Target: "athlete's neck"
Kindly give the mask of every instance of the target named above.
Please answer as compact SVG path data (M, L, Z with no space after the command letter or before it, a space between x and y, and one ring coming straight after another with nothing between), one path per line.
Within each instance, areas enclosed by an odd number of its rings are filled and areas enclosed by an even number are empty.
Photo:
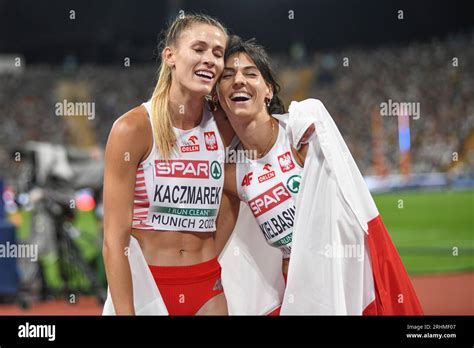
M271 125L275 120L264 110L255 117L252 117L248 120L236 117L229 117L230 122L241 142L245 150L254 150L261 156L265 155L273 146L277 138L278 128L277 124Z
M183 88L181 88L176 84L172 83L170 88L169 97L169 103L173 126L184 130L191 129L199 125L202 117L204 98L191 93Z

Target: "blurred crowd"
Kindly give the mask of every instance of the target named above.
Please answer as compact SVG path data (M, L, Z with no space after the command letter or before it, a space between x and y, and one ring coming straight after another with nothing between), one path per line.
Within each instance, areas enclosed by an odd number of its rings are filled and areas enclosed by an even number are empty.
M335 52L318 52L313 55L299 56L297 60L290 57L274 57L276 71L280 78L284 99L287 104L296 98L316 98L321 100L334 118L364 175L374 174L374 147L381 147L387 173L399 173L398 117L381 116L380 104L389 100L403 102L415 102L420 104L420 118L410 120L411 134L411 172L429 172L450 170L456 153L460 155L464 152L468 139L473 136L474 122L474 35L463 35L425 43L417 43L368 49L362 48L346 49ZM113 121L121 114L147 100L151 95L156 77L156 65L138 65L133 63L129 66L118 66L68 65L58 66L35 65L27 66L22 73L0 73L0 170L3 174L8 168L8 159L12 151L29 140L45 141L60 144L69 144L70 124L55 114L55 104L68 95L76 98L95 103L95 118L88 121L98 146L104 147ZM374 145L372 132L375 117L380 117L380 140ZM473 171L472 156L464 159L467 170ZM65 86L73 86L73 91L65 92ZM74 86L80 86L80 92L74 93Z
M435 40L429 43L414 43L403 46L386 47L366 50L362 49L351 49L333 53L318 54L300 65L311 67L311 82L305 97L314 97L322 100L338 125L360 167L363 174L375 174L373 163L376 146L384 155L384 164L388 173L399 173L399 161L398 117L381 116L380 104L389 101L419 103L420 111L419 117L410 117L411 149L411 171L421 173L450 170L458 159L464 154L464 171L474 172L474 153L467 151L469 138L474 136L474 70L472 66L474 59L474 34L450 37L442 41ZM374 144L372 130L376 117L381 117L381 126L380 141ZM286 74L291 79L296 74Z

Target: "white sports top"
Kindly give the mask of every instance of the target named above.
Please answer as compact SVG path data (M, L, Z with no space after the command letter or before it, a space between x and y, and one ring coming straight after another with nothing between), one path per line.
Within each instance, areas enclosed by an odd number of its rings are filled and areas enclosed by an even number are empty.
M206 103L203 110L202 120L198 126L189 130L174 129L177 141L175 150L167 161L162 159L158 154L154 137L152 150L145 160L140 163L137 169L134 202L132 227L137 229L203 232L212 232L216 230L216 221L221 199L224 180L224 171L225 149L215 121ZM143 103L149 115L152 115L151 102Z
M299 190L299 185L301 178L302 168L296 161L292 152L290 142L286 135L284 127L279 122L277 140L269 152L263 157L257 160L248 159L246 163L237 163L236 168L237 189L240 199L249 206L265 238L270 245L281 249L284 258L290 258L293 227L294 225L296 196ZM240 143L236 149L243 149Z

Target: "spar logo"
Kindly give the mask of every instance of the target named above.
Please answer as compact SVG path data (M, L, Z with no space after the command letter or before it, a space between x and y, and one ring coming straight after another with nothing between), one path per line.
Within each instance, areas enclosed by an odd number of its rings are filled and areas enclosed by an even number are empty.
M290 194L283 184L280 181L280 183L251 200L249 201L249 205L255 217L257 217L269 211L280 204L291 198Z
M202 179L209 179L209 162L204 160L155 160L155 177L174 177L179 178Z
M275 177L275 172L272 168L271 164L266 163L263 168L263 169L265 172L264 174L259 176L258 178L258 182L261 183L266 181Z
M204 137L207 151L216 151L218 148L217 139L214 131L209 131L211 132L204 132Z
M199 145L197 136L193 135L194 136L190 136L187 141L184 142L184 145L180 146L182 147L180 148L182 153L193 152L198 152L200 149L200 145Z
M294 164L289 151L282 155L278 156L278 161L282 172L286 172L292 170L294 167L295 169L295 164Z

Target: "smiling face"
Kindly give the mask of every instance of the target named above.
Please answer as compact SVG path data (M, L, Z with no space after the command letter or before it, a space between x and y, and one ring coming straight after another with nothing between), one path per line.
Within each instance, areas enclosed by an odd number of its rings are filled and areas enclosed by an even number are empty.
M219 101L226 114L232 117L251 117L266 111L266 99L271 99L273 94L270 86L266 82L258 69L248 55L244 53L236 53L227 59L221 79L218 86Z
M173 83L177 83L179 87L189 91L203 96L211 93L212 89L220 76L222 72L224 64L224 53L226 42L226 35L222 30L212 25L196 23L192 25L179 36L178 41L173 47L166 47L163 51L163 56L166 63L172 69Z

